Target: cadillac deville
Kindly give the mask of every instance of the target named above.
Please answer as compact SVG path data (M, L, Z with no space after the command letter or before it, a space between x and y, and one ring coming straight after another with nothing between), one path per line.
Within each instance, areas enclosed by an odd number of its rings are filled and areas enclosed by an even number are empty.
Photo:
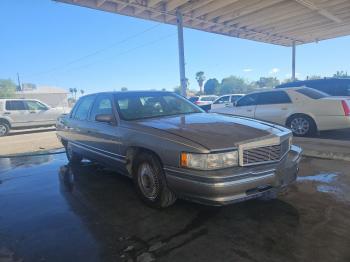
M70 114L59 118L57 124L57 135L66 149L67 157L71 164L77 164L84 158L99 162L133 179L137 193L144 202L153 207L164 208L174 203L178 197L210 205L222 205L259 197L270 198L296 180L301 153L301 148L292 145L292 133L284 127L246 118L207 113L184 98L171 92L141 91L139 92L113 92L88 95L80 98Z

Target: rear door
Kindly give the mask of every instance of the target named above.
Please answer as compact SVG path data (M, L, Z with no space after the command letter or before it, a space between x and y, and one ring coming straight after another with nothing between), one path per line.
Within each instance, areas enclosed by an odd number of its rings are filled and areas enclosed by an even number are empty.
M291 99L288 94L284 91L272 91L268 92L259 93L257 106L255 112L255 118L258 119L283 125L285 124L286 120L293 108L293 104Z
M14 127L25 127L30 126L32 125L29 113L23 100L6 100L5 106L5 110L3 114L11 119L11 125Z

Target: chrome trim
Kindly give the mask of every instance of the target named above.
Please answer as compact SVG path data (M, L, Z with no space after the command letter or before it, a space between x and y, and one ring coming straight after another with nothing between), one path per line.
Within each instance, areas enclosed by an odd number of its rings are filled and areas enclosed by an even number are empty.
M91 146L82 145L84 144L73 142L69 142L72 144L77 147L82 148L80 149L86 150L99 155L104 156L117 161L124 163L126 163L126 160L121 160L123 159L113 157L101 152L98 152L101 151L106 152L113 155L119 156L124 158L126 157L113 153L112 153L108 151L97 149L100 151L94 150L90 148L96 148L94 147L88 148Z
M211 183L209 182L195 181L191 179L183 178L178 176L170 175L172 174L168 174L166 175L171 176L176 179L184 181L188 181L207 186L211 187L215 187L215 188L219 187L223 187L235 185L238 185L252 182L257 181L275 176L275 173L268 173L268 174L260 176L256 176L248 178L238 179L233 181L221 182L215 182Z

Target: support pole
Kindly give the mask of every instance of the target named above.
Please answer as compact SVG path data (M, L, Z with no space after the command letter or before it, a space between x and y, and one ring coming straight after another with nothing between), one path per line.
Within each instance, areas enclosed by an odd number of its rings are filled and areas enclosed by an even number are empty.
M177 17L178 41L179 63L180 72L181 92L181 93L185 98L187 94L187 81L185 73L185 67L184 48L183 29L183 20L181 12L177 11L176 13Z
M292 50L292 80L294 81L296 80L295 73L295 66L296 50L295 41L293 41Z

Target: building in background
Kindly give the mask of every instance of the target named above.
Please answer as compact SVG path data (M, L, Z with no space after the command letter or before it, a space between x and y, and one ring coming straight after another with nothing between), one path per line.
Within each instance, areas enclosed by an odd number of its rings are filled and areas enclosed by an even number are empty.
M39 87L31 89L30 88L19 91L16 92L16 96L17 98L28 99L36 99L41 101L52 107L67 107L68 109L68 93L69 92L64 89L55 87L41 86L37 86Z

